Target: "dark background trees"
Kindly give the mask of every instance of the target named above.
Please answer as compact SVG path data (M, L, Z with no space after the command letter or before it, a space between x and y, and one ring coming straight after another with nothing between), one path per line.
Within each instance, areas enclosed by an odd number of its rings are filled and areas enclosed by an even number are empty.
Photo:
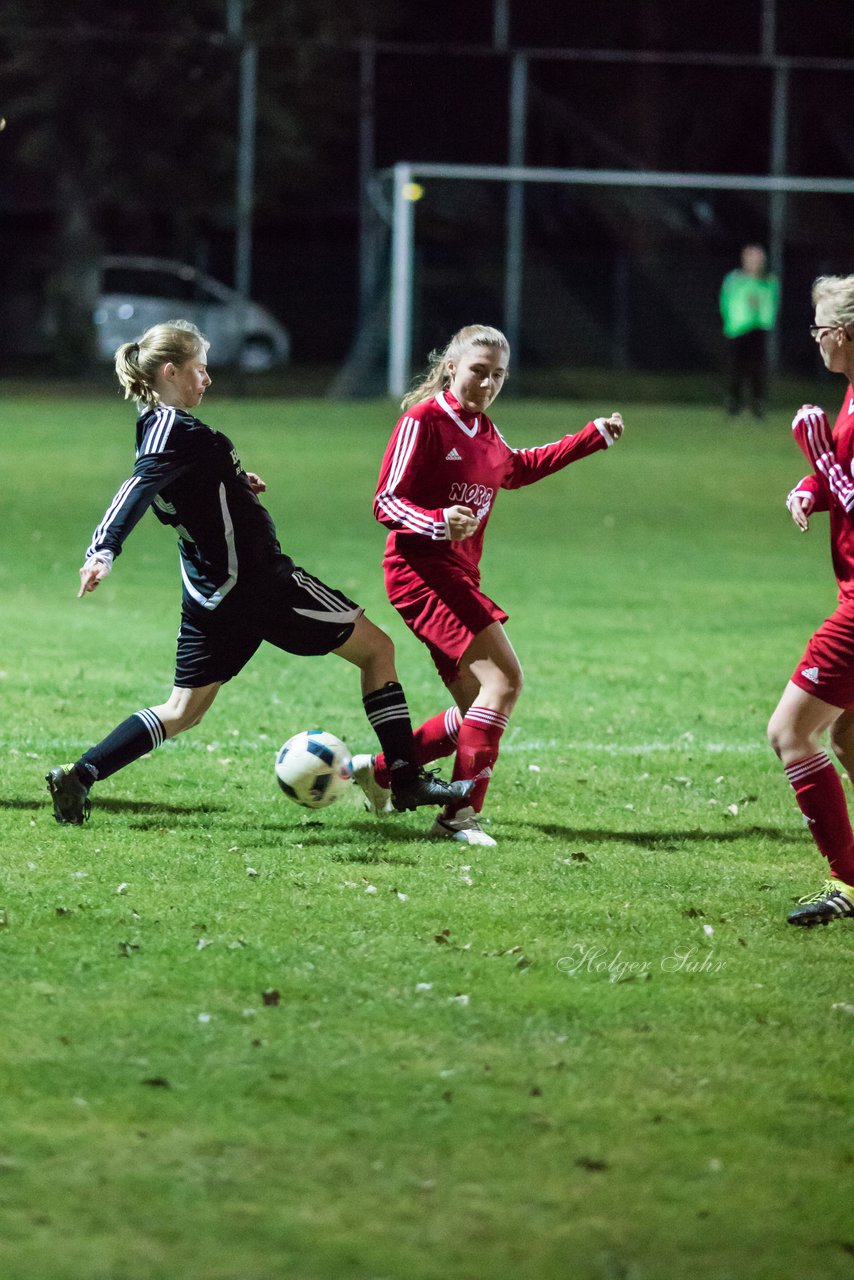
M168 255L205 267L227 282L232 279L239 41L228 33L228 0L154 0L117 6L101 0L26 0L0 13L0 113L5 115L0 196L0 354L42 347L46 319L58 365L75 370L91 359L91 316L103 251ZM290 0L245 0L244 31L259 47L252 295L270 305L292 329L296 360L341 360L352 339L358 308L359 132L366 105L360 86L360 41L377 41L372 138L377 169L401 159L502 164L507 158L509 53L495 48L494 7L395 0ZM768 172L772 69L748 62L763 46L763 19L775 14L774 51L789 58L837 60L791 71L787 169L802 174L850 176L854 152L845 107L852 74L837 63L854 52L846 0L827 0L819 11L800 1L770 9L769 0L664 0L535 6L508 0L510 45L543 51L530 61L526 160L536 165ZM764 238L767 212L756 198L684 200L638 195L591 204L563 193L532 199L527 235L558 278L577 270L560 252L566 238L589 253L622 251L659 260L658 274L697 246L732 258L742 238ZM426 266L443 255L442 242L488 236L501 257L501 197L497 191L480 196L441 190L423 216ZM794 254L803 248L807 272L813 267L818 220L834 263L851 258L848 207L832 201L792 203L789 228ZM602 61L602 49L706 52L707 65ZM566 62L548 58L556 48L589 49L589 58ZM453 242L440 281L463 275Z

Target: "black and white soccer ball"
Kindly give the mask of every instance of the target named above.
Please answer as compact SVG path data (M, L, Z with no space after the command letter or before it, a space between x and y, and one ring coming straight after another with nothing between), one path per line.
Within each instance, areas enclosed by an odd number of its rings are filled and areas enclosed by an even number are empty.
M276 754L275 772L279 787L293 801L301 806L313 809L324 808L339 799L351 785L353 768L351 755L345 743L328 731L316 730L301 732L287 740Z

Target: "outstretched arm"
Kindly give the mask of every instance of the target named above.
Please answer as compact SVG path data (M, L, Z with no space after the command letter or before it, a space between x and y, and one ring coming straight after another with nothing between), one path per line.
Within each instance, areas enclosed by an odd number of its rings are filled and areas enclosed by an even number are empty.
M501 486L510 489L525 486L560 470L574 462L611 446L622 436L625 427L620 412L614 412L608 417L600 417L590 422L578 432L564 436L561 440L535 448L510 450L508 477Z
M186 470L189 464L174 448L164 448L158 453L140 454L133 473L119 488L94 532L80 572L80 586L78 598L95 590L100 583L111 571L114 558L120 554L124 542L151 504L160 488Z

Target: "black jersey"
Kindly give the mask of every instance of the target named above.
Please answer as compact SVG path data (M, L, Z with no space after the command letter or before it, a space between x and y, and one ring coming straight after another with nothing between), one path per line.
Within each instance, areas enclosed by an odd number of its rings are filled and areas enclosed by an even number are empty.
M205 610L215 609L243 576L280 552L273 521L252 490L232 442L185 411L161 405L141 413L136 428L136 462L131 476L119 489L94 533L86 557L107 550L117 557L123 543L150 505L158 519L177 530L185 595Z

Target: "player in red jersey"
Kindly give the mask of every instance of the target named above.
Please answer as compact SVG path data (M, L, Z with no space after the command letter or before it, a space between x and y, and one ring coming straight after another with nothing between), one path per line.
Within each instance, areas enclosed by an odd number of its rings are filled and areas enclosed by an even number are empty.
M768 729L770 742L781 760L815 842L829 863L830 879L814 896L803 899L787 918L792 925L811 926L854 915L854 837L841 781L819 739L828 730L832 748L846 772L854 781L854 478L854 335L854 277L821 277L813 283L814 323L810 330L827 369L844 375L850 384L832 432L822 409L806 404L792 423L795 439L815 469L788 494L787 505L797 528L807 533L811 513L828 510L833 565L839 588L837 609L814 633L771 718Z
M619 413L588 423L582 430L539 448L511 449L486 414L507 378L510 354L506 337L497 329L476 325L463 328L433 360L428 376L403 400L403 412L384 455L374 505L375 517L390 530L383 564L388 597L412 631L426 644L455 705L423 724L415 734L421 764L456 752L454 780L475 779L475 788L463 802L447 807L433 825L430 835L470 844L495 845L481 826L480 814L503 734L522 687L522 669L504 629L508 614L480 590L479 565L487 523L498 491L528 485L614 443L624 431ZM356 757L354 775L377 812L387 810L388 771L383 755Z

